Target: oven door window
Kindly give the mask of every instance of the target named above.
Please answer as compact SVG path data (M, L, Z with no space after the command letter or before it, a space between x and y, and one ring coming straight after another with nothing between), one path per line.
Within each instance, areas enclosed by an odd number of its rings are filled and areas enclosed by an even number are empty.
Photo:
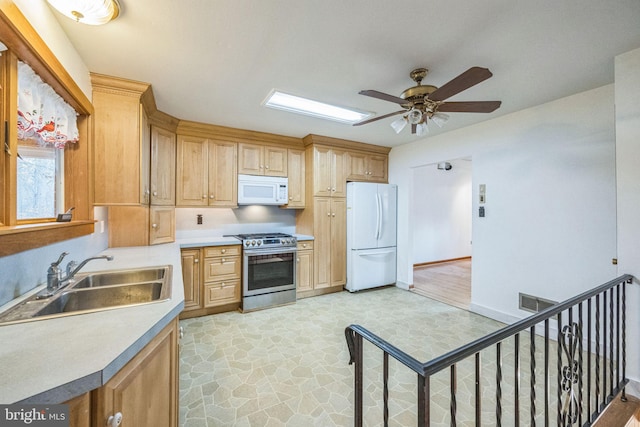
M249 255L247 259L247 284L249 292L275 290L283 286L292 286L295 282L295 252L285 252L287 253L256 255Z

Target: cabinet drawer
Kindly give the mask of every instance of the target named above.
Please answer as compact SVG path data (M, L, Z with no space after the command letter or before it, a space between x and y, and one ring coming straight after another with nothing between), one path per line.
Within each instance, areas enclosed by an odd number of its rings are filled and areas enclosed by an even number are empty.
M241 275L241 256L222 256L224 257L206 258L204 262L204 282L216 281L224 279L240 279Z
M238 302L240 301L241 289L240 280L230 280L228 281L224 281L206 284L204 287L204 307L210 307L223 304Z
M231 246L226 246L204 247L204 258L212 257L229 256L236 255L240 255L241 251L241 245L235 245Z
M297 244L297 249L298 251L305 250L309 250L313 249L313 241L298 241Z

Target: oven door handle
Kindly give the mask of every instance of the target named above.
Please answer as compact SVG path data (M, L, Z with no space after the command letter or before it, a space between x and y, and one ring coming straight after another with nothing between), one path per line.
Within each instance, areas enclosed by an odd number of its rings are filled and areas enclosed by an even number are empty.
M293 253L297 253L297 248L293 247L289 247L287 248L262 249L253 250L255 249L245 249L242 253L249 255L269 255L274 254Z

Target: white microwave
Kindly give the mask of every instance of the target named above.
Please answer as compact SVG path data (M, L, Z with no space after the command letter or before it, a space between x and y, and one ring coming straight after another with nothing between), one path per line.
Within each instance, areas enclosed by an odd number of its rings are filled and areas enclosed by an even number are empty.
M238 174L238 205L283 205L288 203L288 178L284 177L258 176Z

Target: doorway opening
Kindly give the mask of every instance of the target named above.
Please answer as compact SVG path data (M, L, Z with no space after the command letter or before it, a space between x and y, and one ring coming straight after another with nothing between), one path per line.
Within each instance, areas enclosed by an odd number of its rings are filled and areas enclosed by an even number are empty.
M468 309L471 301L472 271L471 267L472 245L472 161L470 157L443 161L414 168L412 204L411 212L413 226L413 283L411 290L416 293L464 309Z

